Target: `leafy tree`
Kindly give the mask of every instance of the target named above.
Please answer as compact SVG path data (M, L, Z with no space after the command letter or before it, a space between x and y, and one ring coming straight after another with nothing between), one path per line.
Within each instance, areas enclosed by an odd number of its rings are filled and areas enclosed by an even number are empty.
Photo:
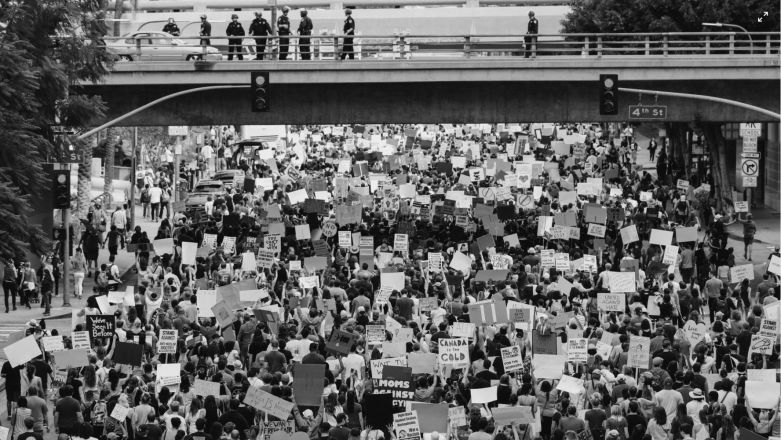
M0 151L0 251L20 257L28 251L38 253L45 252L49 246L49 233L40 226L49 222L29 222L35 214L34 200L46 196L50 184L48 174L44 172L43 163L56 150L53 143L55 127L78 130L104 115L105 107L100 97L85 95L78 84L83 81L97 82L107 71L113 58L99 42L106 30L103 20L105 3L92 0L0 0L0 58L4 59L0 66L0 137L3 141L3 147Z
M745 27L749 32L777 32L779 28L779 4L777 0L573 0L570 4L571 10L561 22L563 33L634 33L657 32L699 32L719 29L704 29L701 23L714 22L734 24ZM695 130L704 134L711 151L711 163L716 165L710 168L716 209L723 212L733 211L729 172L726 168L726 143L721 132L721 124L704 121L692 121L692 123L680 122L666 122L665 126L671 147L668 153L671 163L682 167L681 177L690 177L691 155L687 141L687 131ZM743 38L738 31L736 39Z

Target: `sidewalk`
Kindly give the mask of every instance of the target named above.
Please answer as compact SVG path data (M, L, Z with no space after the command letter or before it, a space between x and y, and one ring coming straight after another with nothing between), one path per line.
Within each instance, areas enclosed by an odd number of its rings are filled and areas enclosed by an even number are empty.
M74 296L74 282L71 274L68 284L69 307L63 306L63 286L66 280L60 279L59 296L52 296L51 316L43 317L43 308L38 304L33 304L32 310L17 305L17 309L2 318L5 323L27 322L31 319L54 319L65 316L70 316L73 309L83 308L86 304L86 298L92 294L94 283L94 271L92 277L85 277L83 284L83 296L81 300ZM123 281L126 280L135 263L135 255L120 248L115 260ZM141 207L136 208L136 225L141 227L147 234L152 241L155 237L160 222L143 219ZM98 265L109 263L109 252L106 248L99 250Z
M763 208L752 210L753 219L757 228L755 235L755 242L767 246L772 247L781 245L780 225L781 217L778 212ZM743 242L743 222L737 221L726 228L730 238Z

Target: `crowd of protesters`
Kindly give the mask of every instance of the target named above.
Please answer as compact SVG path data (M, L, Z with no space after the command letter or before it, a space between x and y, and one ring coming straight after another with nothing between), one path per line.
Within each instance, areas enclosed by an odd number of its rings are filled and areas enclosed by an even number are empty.
M299 432L314 440L407 439L391 426L377 426L371 396L379 385L371 361L423 353L440 354L456 323L475 324L468 338L469 362L456 366L443 361L428 373L414 373L410 402L441 403L464 410L464 424L451 417L447 432L423 432L424 438L583 440L736 440L746 430L766 438L779 437L778 400L755 408L745 388L751 372L779 367L777 336L770 348L758 353L751 340L767 322L778 321L779 275L771 258L761 267L758 284L729 276L736 257L726 246L724 227L706 202L712 187L696 178L679 188L687 174L651 174L638 164L631 130L614 133L589 125L558 126L535 139L530 127L454 126L292 127L289 138L248 153L232 150L229 139L219 138L202 152L196 178L208 178L218 167L243 169L244 177L194 211L160 213L160 228L154 239L136 227L125 243L124 223L97 207L87 220L104 237L76 252L75 273L100 276L82 314L74 314L74 331L87 330L83 315L115 315L114 337L93 340L86 362L77 368L62 368L49 351L22 365L3 365L11 440L58 432L61 439L164 440L270 439L271 425L288 433ZM121 283L113 260L118 248L135 246L137 281L132 295L106 310L105 297ZM663 264L666 245L649 244L653 230L674 231L685 224L709 231L709 240L680 243L673 263ZM297 365L325 364L320 406L297 404ZM231 303L230 316L213 317L204 299L208 292L224 292L233 284L261 294L254 303ZM473 307L498 301L513 309L515 303L532 311L528 322L474 321ZM637 274L620 310L604 311L597 302L598 294L612 292L610 275L623 269ZM278 417L245 402L255 388L294 404L281 428ZM8 290L28 288L27 268L6 264L3 282L8 310ZM534 359L544 353L533 342L542 335L555 339L553 355L565 355L560 366L542 366ZM536 422L496 423L495 409L528 406ZM620 210L601 222L605 232L590 235L586 204ZM143 346L141 366L115 362L119 345L130 342ZM387 343L406 335L401 353L390 353L391 345L368 341L368 326L385 326ZM630 340L648 337L647 366L631 367ZM585 361L568 361L567 340L585 337L588 346ZM176 353L159 353L161 329L177 331ZM509 371L504 366L502 348L519 347L524 363ZM346 353L326 348L336 330L353 336ZM539 223L574 213L565 239L555 236L556 225ZM156 366L179 363L179 381L163 383ZM96 244L112 246L112 260L97 268ZM196 381L219 383L218 395L195 394ZM495 399L474 403L475 391L496 386ZM183 264L185 243L197 243L195 264ZM403 282L389 288L384 284L384 273L403 273ZM173 251L154 248L153 242L173 238ZM57 336L31 321L29 334ZM622 229L635 225L637 238L626 244ZM342 207L360 205L358 218L348 218ZM325 267L308 267L313 256L326 257ZM690 324L703 329L698 339L683 330ZM564 192L576 192L575 200L559 201ZM562 386L562 373L578 385ZM562 151L559 139L576 139ZM143 189L160 188L160 176ZM71 335L64 335L64 349L72 348ZM244 263L250 254L258 258L251 268ZM405 234L406 248L398 244L396 234ZM587 192L577 190L585 182L595 182ZM373 237L369 252L360 237ZM270 250L274 256L268 264L260 262ZM572 264L561 267L561 254ZM501 277L479 277L488 271Z

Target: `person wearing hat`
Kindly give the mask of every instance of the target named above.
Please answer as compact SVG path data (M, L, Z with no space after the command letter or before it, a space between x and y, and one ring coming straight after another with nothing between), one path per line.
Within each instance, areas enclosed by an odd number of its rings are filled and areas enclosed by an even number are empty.
M207 14L201 14L200 18L201 22L199 33L199 36L204 37L211 37L211 25L207 18ZM210 45L210 38L203 38L199 41L201 45L206 46Z
M170 34L174 36L180 36L180 30L173 17L171 17L170 19L169 17L167 24L163 27L162 31L166 33Z
M279 60L287 60L287 56L289 51L289 35L291 34L290 27L290 21L288 14L290 9L287 5L282 8L282 15L277 18L277 29L279 36Z
M299 48L302 60L311 60L310 45L310 36L313 28L313 24L311 20L308 16L308 12L303 8L300 12L301 20L298 27L299 43Z
M355 31L355 22L352 16L352 9L346 7L345 12L346 19L344 20L343 33L345 36L343 40L343 45L342 49L341 60L345 60L349 56L349 60L354 60L353 38L348 36L354 35Z
M533 11L529 11L528 16L529 16L529 20L527 28L527 32L525 38L525 58L529 58L531 54L532 48L536 44L537 40L538 28L539 24L537 20Z
M255 12L255 18L252 22L249 29L250 35L263 37L265 38L255 38L256 46L256 60L263 60L267 40L265 37L272 34L272 32L269 22L262 17L262 12Z
M231 21L226 30L226 35L229 37L242 37L246 35L242 25L238 20L238 15L234 13L231 17ZM239 60L243 60L243 55L242 38L228 38L229 50L228 61L233 61L233 54L235 51Z

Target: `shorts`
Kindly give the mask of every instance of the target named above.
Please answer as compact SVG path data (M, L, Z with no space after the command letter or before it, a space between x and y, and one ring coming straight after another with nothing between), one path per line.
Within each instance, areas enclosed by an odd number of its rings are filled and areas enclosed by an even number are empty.
M744 236L744 243L745 245L749 245L753 244L754 238L754 236Z

